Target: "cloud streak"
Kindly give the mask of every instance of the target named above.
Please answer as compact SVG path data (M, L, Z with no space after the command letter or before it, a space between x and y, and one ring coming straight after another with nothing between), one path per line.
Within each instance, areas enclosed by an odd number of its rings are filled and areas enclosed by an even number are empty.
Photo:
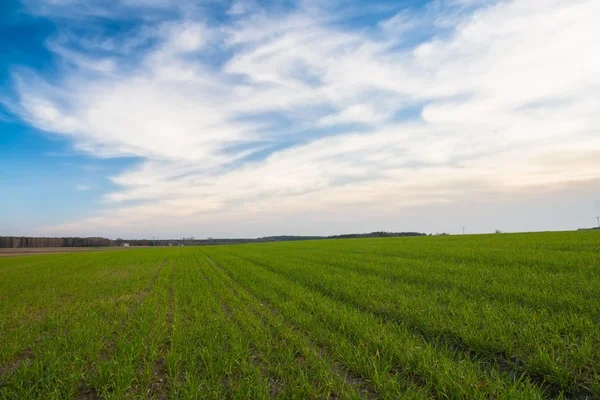
M520 191L526 188L553 187L596 179L600 174L600 74L600 55L592 51L592 38L600 37L600 28L593 16L600 15L600 3L592 0L448 1L432 3L423 9L405 9L391 15L378 14L350 25L339 7L322 8L307 0L287 9L232 3L223 22L208 19L189 7L180 7L164 21L156 18L169 1L115 1L112 9L95 2L73 8L67 0L39 2L31 11L53 19L60 10L75 10L71 18L99 17L116 20L120 9L136 10L142 22L118 40L106 32L74 36L62 31L49 44L61 67L53 77L22 68L14 73L15 98L10 108L35 128L71 138L76 149L101 157L139 156L141 163L111 178L119 189L104 196L105 209L85 220L70 222L59 228L69 231L116 228L134 223L189 218L200 223L217 218L243 220L259 215L321 214L340 207L386 209L427 204L451 203L470 190L485 193Z

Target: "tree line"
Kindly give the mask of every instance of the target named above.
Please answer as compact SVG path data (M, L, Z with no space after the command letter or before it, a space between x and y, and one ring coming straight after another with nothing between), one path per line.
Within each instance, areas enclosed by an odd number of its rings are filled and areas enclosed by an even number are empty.
M5 236L0 238L0 248L40 248L63 247L101 247L114 245L110 239L99 237L87 237L83 238L79 237L25 237Z
M395 237L418 236L426 236L426 233L412 232L392 232L379 231L375 232L359 234L345 234L328 236L327 238L332 239L358 238L362 238L385 237Z
M181 239L131 239L131 240L119 238L115 240L99 237L88 237L84 238L76 237L20 237L10 236L0 237L0 248L38 248L61 247L97 247L122 246L126 244L130 246L181 246L200 245L233 244L259 242L293 241L302 240L346 239L351 238L384 237L422 236L427 234L415 232L373 232L369 233L336 235L330 236L295 236L291 235L273 236L257 238L219 238L197 239L193 237L185 237Z

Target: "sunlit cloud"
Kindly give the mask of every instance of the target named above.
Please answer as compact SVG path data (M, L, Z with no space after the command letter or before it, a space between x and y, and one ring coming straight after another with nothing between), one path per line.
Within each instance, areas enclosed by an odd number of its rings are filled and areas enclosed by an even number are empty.
M10 108L26 122L39 129L71 139L75 149L99 157L137 156L142 161L111 178L117 189L104 195L105 209L88 219L66 223L63 230L91 229L182 218L200 222L219 216L240 220L268 214L322 213L341 207L392 207L450 203L474 188L481 193L521 191L527 188L556 187L600 177L600 73L600 54L593 51L593 38L600 37L600 3L592 0L437 1L424 8L369 15L368 22L346 23L345 16L367 12L363 9L339 6L320 7L314 2L301 2L287 9L237 1L226 7L224 20L212 20L191 3L162 1L79 2L54 0L31 3L30 12L61 21L95 16L108 20L119 19L124 11L138 13L142 22L119 38L96 27L89 35L59 31L47 44L62 66L54 76L21 67L14 72L15 97Z

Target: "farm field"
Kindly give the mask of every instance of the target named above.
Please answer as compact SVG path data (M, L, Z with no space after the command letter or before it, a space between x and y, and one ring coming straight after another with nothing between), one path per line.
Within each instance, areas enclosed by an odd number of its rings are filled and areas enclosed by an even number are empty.
M137 249L0 258L0 399L191 398L224 399L302 398L463 399L542 399L549 398L600 399L600 231L333 240L220 246Z

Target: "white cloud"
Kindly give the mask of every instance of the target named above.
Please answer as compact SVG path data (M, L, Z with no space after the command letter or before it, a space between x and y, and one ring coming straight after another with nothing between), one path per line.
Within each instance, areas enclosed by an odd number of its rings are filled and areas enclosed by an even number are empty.
M345 206L410 206L435 203L450 203L475 188L481 193L537 187L555 187L600 177L600 116L600 59L591 40L600 36L600 27L593 16L600 15L600 4L593 0L467 1L454 3L467 8L449 18L443 2L419 15L407 10L368 29L341 27L332 11L304 5L284 13L233 4L228 12L235 17L226 27L187 14L179 20L162 22L140 30L139 44L151 36L155 40L134 58L119 51L108 52L107 40L87 42L88 55L64 43L49 48L71 63L59 79L27 78L22 72L15 76L18 104L13 107L23 119L42 130L70 136L77 148L100 156L136 155L146 161L111 178L121 188L105 196L107 210L85 221L65 225L65 229L113 227L186 217L199 222L216 217L243 220L254 215L311 213L318 214ZM415 41L414 32L425 25L439 29L431 38ZM248 158L253 151L274 149L267 158ZM119 6L140 6L130 2Z

